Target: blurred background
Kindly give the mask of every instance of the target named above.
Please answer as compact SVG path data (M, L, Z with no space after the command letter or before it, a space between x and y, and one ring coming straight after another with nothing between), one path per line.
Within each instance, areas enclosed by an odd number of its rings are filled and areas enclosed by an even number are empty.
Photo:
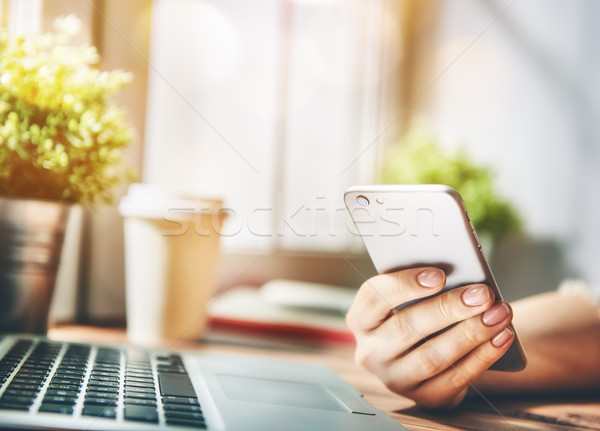
M523 221L522 230L488 246L493 271L507 300L553 289L565 278L580 278L600 284L596 269L600 255L600 168L600 56L598 52L600 4L593 0L443 0L151 0L0 0L2 24L17 32L50 31L55 17L74 13L83 23L75 42L96 45L105 70L121 69L132 72L134 79L118 96L137 135L125 154L144 182L168 185L223 199L229 214L223 231L219 286L260 285L273 278L287 278L358 287L374 270L344 211L342 192L351 185L384 182L383 167L393 157L402 157L403 136L418 128L445 150L462 150L470 160L493 173L497 195L511 203ZM118 322L124 319L125 309L122 219L115 205L76 210L71 220L52 312L55 321Z

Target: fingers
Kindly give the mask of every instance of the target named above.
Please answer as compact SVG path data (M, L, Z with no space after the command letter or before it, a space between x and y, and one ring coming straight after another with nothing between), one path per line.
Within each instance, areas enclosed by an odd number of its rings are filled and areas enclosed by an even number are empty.
M488 367L504 353L500 351L507 341L507 334L501 335L502 331L509 325L512 319L512 311L509 305L503 302L499 302L481 315L477 315L463 321L419 346L391 363L384 366L379 370L384 380L392 390L401 393L413 392L428 380L441 377L445 373L455 371L456 363L471 352L476 356L469 362L469 366L478 361L478 366L474 367L476 373ZM453 388L462 383L465 387L472 379L472 371L464 367L462 371L449 375L454 379ZM478 350L479 346L490 344L493 348ZM490 340L495 340L495 344L501 344L501 348L492 345Z
M376 329L374 336L379 340L380 352L375 353L381 362L392 361L412 346L433 334L455 323L484 312L491 307L494 301L494 294L488 286L481 284L476 284L455 289L417 304L410 306L391 316Z
M512 319L512 311L509 305L501 301L494 303L494 294L486 285L478 284L463 287L440 293L445 284L445 274L437 268L415 268L372 278L361 286L347 315L347 321L357 340L356 357L357 362L376 374L391 390L413 399L422 407L452 407L463 399L470 383L476 379L505 353L514 339L514 333L509 326ZM409 301L426 298L413 304ZM404 308L397 307L406 304Z
M429 296L441 291L445 284L445 275L443 271L437 268L415 268L377 276L368 280L361 286L347 315L348 326L356 333L366 332L375 329L390 316L396 306L400 305L412 300Z
M454 407L460 403L466 394L471 383L476 380L507 351L515 337L513 330L507 327L487 342L483 343L466 356L442 373L422 384L413 394L413 398L421 407L430 408L437 408L442 407L449 408Z

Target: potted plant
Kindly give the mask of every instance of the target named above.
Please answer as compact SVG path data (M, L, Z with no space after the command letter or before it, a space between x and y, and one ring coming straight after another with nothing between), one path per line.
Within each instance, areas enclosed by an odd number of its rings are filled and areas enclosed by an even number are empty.
M494 186L493 171L487 167L475 164L465 151L451 152L441 148L431 134L418 127L409 131L397 146L387 154L382 169L382 181L392 183L445 184L455 188L462 196L472 221L481 239L494 244L519 231L522 227L522 221L517 211L511 203L500 197Z
M62 241L70 207L74 204L90 205L111 202L113 189L128 177L129 173L122 163L121 151L132 139L132 131L126 124L124 110L111 100L111 96L131 80L130 74L120 71L100 71L94 66L100 60L97 51L93 46L69 46L69 39L79 31L80 23L73 15L55 20L55 33L16 36L5 29L0 29L0 265L2 269L0 277L0 329L45 332L48 312L62 246Z

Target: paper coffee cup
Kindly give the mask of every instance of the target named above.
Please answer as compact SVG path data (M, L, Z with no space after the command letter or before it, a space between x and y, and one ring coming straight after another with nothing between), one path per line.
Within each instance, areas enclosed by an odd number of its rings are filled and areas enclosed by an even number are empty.
M127 194L120 202L119 210L124 219L127 333L132 342L143 344L155 344L161 341L179 339L200 339L204 335L207 318L207 308L215 290L221 229L224 217L221 201L200 199L148 184L132 184Z

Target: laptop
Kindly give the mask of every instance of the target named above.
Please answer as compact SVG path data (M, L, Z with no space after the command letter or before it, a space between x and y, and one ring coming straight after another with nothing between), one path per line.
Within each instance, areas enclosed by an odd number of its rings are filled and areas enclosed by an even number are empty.
M364 400L359 392L345 382L329 368L310 364L280 361L251 356L179 351L161 351L128 346L54 341L40 336L0 335L0 426L12 429L160 430L311 430L360 430L371 429L381 431L406 429L381 410L376 409Z

